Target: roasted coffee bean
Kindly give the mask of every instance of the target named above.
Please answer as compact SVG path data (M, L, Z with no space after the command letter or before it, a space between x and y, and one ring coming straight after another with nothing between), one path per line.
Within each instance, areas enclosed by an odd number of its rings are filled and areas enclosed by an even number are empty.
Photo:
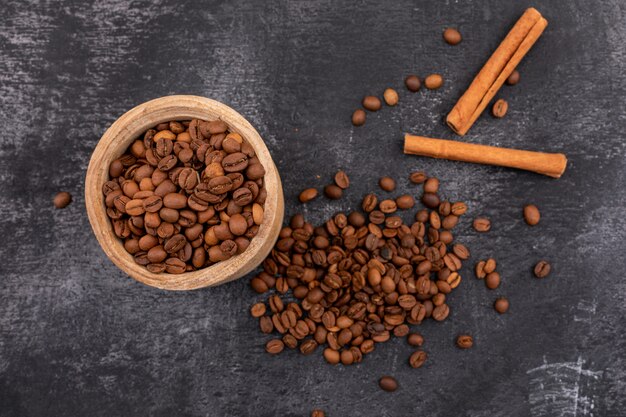
M170 273L171 274L181 274L185 272L186 270L186 263L177 258L168 258L165 262L166 268L166 272Z
M372 111L378 111L382 106L381 102L379 98L374 96L365 96L362 102L363 107L367 110Z
M412 183L416 184L420 184L424 183L427 179L427 175L422 171L418 171L411 173L409 178Z
M503 99L498 99L494 104L492 108L492 115L497 118L502 118L506 115L508 108L508 103Z
M266 344L265 348L267 352L274 355L278 354L284 350L284 346L285 346L282 340L278 339L273 339L269 341Z
M430 74L432 75L428 75L425 79L424 84L427 89L433 90L438 89L442 86L444 81L442 76L438 74Z
M493 290L499 287L501 279L499 273L494 271L495 272L488 273L485 278L485 283L487 287L488 288Z
M516 70L514 70L509 76L506 81L506 85L507 84L512 86L515 85L519 82L520 78L520 73Z
M491 226L490 220L486 218L475 218L473 222L473 228L478 232L487 232L490 230Z
M230 173L235 172L239 172L244 170L248 167L249 161L247 155L240 152L237 153L229 154L222 160L221 164L225 172Z
M316 409L311 412L311 417L324 417L326 416L324 411L319 409Z
M362 210L368 213L373 211L376 207L378 205L378 201L377 197L373 194L367 194L364 198L362 202Z
M470 257L470 253L466 246L462 244L457 244L453 245L453 252L459 259L464 260L468 259Z
M383 94L383 98L384 98L386 104L390 106L396 106L399 100L399 98L398 94L395 90L391 88L386 88Z
M245 206L249 204L253 201L253 194L250 188L242 187L234 191L232 195L232 199L236 205L241 207Z
M538 224L540 220L540 213L538 208L534 205L530 204L531 205L526 205L523 210L523 214L525 222L530 226L534 226Z
M427 358L427 354L425 351L419 350L417 351L416 351L412 354L411 355L409 359L409 363L412 368L419 368L423 366Z
M422 346L424 342L424 339L422 335L418 333L410 333L407 338L408 343L412 346Z
M386 177L381 177L379 180L379 187L385 191L391 192L391 191L395 190L396 186L396 183L394 179L390 177L384 176Z
M366 115L365 111L361 109L358 109L353 112L352 117L352 124L355 126L361 126L365 124L366 120Z
M437 321L442 321L446 319L449 314L449 308L446 304L442 304L440 305L435 307L432 312L432 317Z
M446 43L450 44L451 45L456 45L460 43L462 39L461 35L458 30L457 30L453 28L446 28L443 33L443 37Z
M301 203L306 203L316 198L318 194L318 191L314 188L307 188L300 193L299 198L299 199Z
M380 202L379 206L379 210L385 214L389 214L395 212L397 209L397 205L395 201L393 200L384 200Z
M534 275L538 278L544 278L548 276L550 274L551 270L551 265L547 262L543 260L538 262L535 266L533 270Z
M159 211L162 207L163 205L163 201L161 197L156 195L154 195L144 199L142 202L143 209L147 212L151 213L155 213Z
M388 392L392 392L397 390L398 386L398 382L393 377L389 376L384 376L379 379L379 385L381 389Z
M72 200L72 195L68 192L60 192L55 195L55 196L53 200L53 204L57 209L61 209L66 207L70 204ZM113 188L112 184L111 186L107 187L107 191L111 192L109 191ZM107 193L105 193L106 197Z
M506 298L502 297L501 297L497 299L496 300L494 304L494 308L499 314L503 314L507 312L509 308L509 302Z
M452 204L451 209L451 214L458 216L460 216L466 213L467 209L467 207L465 203L461 202L456 202Z
M350 183L348 175L342 170L340 170L335 174L334 179L336 185L342 189L346 189L349 187Z
M468 349L472 347L473 345L473 340L472 336L468 335L461 335L457 337L456 343L459 348L464 349Z
M431 193L424 193L421 200L424 205L429 208L433 209L437 208L440 202L440 200L437 194Z
M487 274L491 273L495 271L497 266L496 260L492 258L490 258L486 260L485 263L483 267L485 273Z
M402 210L406 210L411 208L414 206L415 202L414 198L410 195L406 194L401 196L397 197L395 201L398 208Z
M420 90L421 84L420 79L415 75L408 75L405 80L405 84L408 90L414 92L416 92Z
M342 190L339 186L332 184L331 184L324 187L324 194L325 194L327 198L332 199L334 200L339 199L342 197Z

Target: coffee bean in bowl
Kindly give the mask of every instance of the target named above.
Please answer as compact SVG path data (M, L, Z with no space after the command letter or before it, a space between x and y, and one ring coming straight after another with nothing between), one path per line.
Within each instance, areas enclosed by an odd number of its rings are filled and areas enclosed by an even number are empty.
M280 179L267 149L255 129L233 109L212 100L193 96L170 96L144 103L122 116L105 133L93 154L87 174L85 195L88 214L97 238L109 258L124 271L141 282L160 288L182 290L214 285L241 277L256 267L271 250L280 230L284 208Z

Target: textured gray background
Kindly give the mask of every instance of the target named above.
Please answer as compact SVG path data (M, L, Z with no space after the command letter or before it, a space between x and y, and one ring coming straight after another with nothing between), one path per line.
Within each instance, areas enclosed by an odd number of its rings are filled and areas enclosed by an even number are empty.
M510 102L509 114L502 121L483 115L464 141L567 153L570 163L561 180L510 170L404 156L401 151L402 132L454 138L441 120L529 1L362 1L358 2L308 1L62 1L1 0L0 5L0 317L0 416L302 416L319 406L330 416L617 416L626 413L625 184L626 6L623 0L533 1L551 24L520 67L522 82L497 94ZM266 339L246 312L256 299L245 279L212 289L181 293L158 291L130 280L106 259L92 234L84 210L83 179L91 152L103 131L124 111L148 99L175 93L198 94L226 102L248 118L266 140L284 180L288 215L300 209L295 196L304 187L325 185L337 168L345 168L354 182L342 201L330 203L321 198L304 209L310 220L318 221L335 212L355 207L381 174L396 176L400 192L415 192L405 177L418 167L441 178L445 197L467 201L471 209L456 235L472 249L473 261L491 255L498 259L503 285L490 293L465 267L462 287L449 298L452 312L448 321L421 325L430 359L423 369L413 370L406 363L411 350L402 339L382 345L360 365L348 368L327 366L319 354L304 358L292 351L270 358L262 351ZM349 115L366 93L380 94L388 85L399 89L400 106L371 115L365 127L352 128ZM403 77L413 72L423 76L436 71L445 76L443 89L410 94L402 86ZM521 221L521 207L531 201L542 209L542 223L531 229ZM531 277L530 268L541 257L553 262L554 273L542 282ZM481 214L493 219L492 233L478 236L468 228L472 217ZM455 48L442 43L441 32L446 25L459 26L465 41ZM395 374L402 387L393 395L379 390L375 381L383 374ZM72 192L75 202L65 210L54 210L50 200L59 189ZM456 350L453 339L461 332L473 333L476 343L471 351ZM511 299L510 313L499 317L490 306L499 294Z

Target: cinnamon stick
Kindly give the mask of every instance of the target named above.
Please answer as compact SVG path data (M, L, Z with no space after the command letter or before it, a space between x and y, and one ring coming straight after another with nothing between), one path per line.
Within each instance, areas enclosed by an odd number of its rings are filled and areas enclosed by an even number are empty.
M556 178L560 177L566 169L567 159L564 154L546 153L512 149L440 139L436 139L405 134L404 153L443 159L501 166L515 168L534 172Z
M547 25L547 21L535 8L529 8L523 14L488 60L462 96L448 115L446 121L450 128L459 135L464 135L477 119L500 88L522 59L542 34Z

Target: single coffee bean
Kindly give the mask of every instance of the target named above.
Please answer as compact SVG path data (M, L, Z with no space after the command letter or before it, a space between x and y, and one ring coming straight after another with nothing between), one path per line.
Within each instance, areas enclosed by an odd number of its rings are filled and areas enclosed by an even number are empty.
M499 298L495 300L494 306L495 310L500 314L503 314L507 312L509 308L509 302L506 298L502 297Z
M365 96L362 102L363 107L367 110L372 111L379 111L382 106L381 102L379 98L374 96Z
M386 88L383 94L383 97L387 105L392 106L394 106L398 104L399 98L398 94L395 90L391 88Z
M486 218L476 218L473 222L473 228L478 232L487 232L490 230L491 226L490 220Z
M466 203L462 202L456 202L452 204L451 209L451 214L458 216L460 216L466 213L467 209Z
M534 226L538 224L540 220L540 213L538 208L534 205L530 204L531 205L526 205L523 210L523 214L525 222L530 226Z
M311 412L311 417L326 417L325 412L319 409L316 409Z
M420 184L424 183L427 179L427 176L425 172L421 171L417 171L412 173L411 173L409 178L412 183L416 184Z
M492 113L494 117L498 118L502 118L506 115L508 108L508 103L503 99L498 99L494 104L492 108Z
M444 81L442 76L438 74L431 74L426 77L424 83L426 88L432 90L438 89L442 86Z
M273 339L269 341L266 344L265 348L267 352L273 355L274 355L278 354L284 350L284 346L285 346L282 340L278 339Z
M427 354L425 351L419 350L417 351L416 351L412 354L411 355L409 359L409 363L412 368L419 368L423 366L427 358Z
M379 385L381 389L388 392L392 392L397 390L398 388L398 383L395 378L394 378L390 376L384 376L379 379Z
M433 193L424 193L422 196L422 203L427 207L433 209L437 208L440 202L440 200L437 194Z
M181 274L185 272L186 270L186 263L181 260L177 258L168 258L165 262L166 268L166 272L170 273L171 274Z
M394 179L390 177L386 176L379 178L379 185L382 190L389 192L394 191L396 187L396 183Z
M484 272L487 274L491 273L495 271L497 267L497 263L496 260L492 258L489 258L485 261L484 266Z
M519 82L520 78L520 73L516 70L515 69L507 79L505 83L511 86L515 85Z
M339 170L335 175L334 180L336 185L342 189L346 189L349 187L350 183L348 175L342 170Z
M475 266L475 274L478 280L479 279L483 279L485 278L487 274L484 269L485 265L485 261L479 261Z
M361 126L365 124L366 120L366 115L365 111L361 109L356 109L358 110L355 110L352 116L352 124L355 126Z
M397 197L395 201L398 208L404 210L410 209L411 208L415 205L415 201L413 197L410 195L406 194L401 196Z
M453 28L446 28L443 33L443 37L446 43L450 44L451 45L456 45L460 43L462 39L462 37L458 30L457 30Z
M325 194L327 198L335 200L341 198L343 193L341 188L336 185L332 184L330 184L325 187L324 188L324 194Z
M421 84L420 79L415 75L408 75L405 80L405 84L408 90L414 92L416 92L420 90Z
M149 213L155 213L159 211L162 207L163 205L162 197L155 195L152 196L148 197L143 200L142 203L144 210Z
M495 272L488 273L485 278L485 283L487 287L488 288L493 290L499 287L501 279L499 273L494 271Z
M435 307L432 312L432 318L436 320L437 321L442 321L446 319L448 317L449 313L449 308L446 304L442 304L440 305Z
M424 342L424 339L422 335L418 333L410 333L407 338L408 343L412 346L422 346Z
M60 192L55 195L55 196L53 200L53 205L54 203L55 208L60 209L67 207L71 202L72 201L72 197L70 193L68 192Z
M541 260L535 266L533 270L534 274L537 278L544 278L550 274L551 270L551 266L547 261Z
M466 246L462 244L457 244L453 245L453 252L456 256L462 260L466 260L470 257L470 253Z
M378 201L377 197L373 194L367 194L364 198L362 202L362 210L368 213L374 210L377 206L378 205Z
M326 361L330 364L334 365L339 363L340 361L340 355L339 351L336 350L331 348L327 348L323 350L323 355Z
M300 193L299 197L299 201L302 203L306 203L316 198L318 194L318 191L314 188L307 188Z
M439 188L439 181L436 177L432 177L425 180L423 188L425 193L437 193L437 192Z
M240 152L230 154L223 158L221 165L226 173L239 172L243 171L248 167L249 161L248 156Z
M472 347L473 345L473 340L472 336L468 335L461 335L457 337L456 343L459 348L464 349L468 349Z

